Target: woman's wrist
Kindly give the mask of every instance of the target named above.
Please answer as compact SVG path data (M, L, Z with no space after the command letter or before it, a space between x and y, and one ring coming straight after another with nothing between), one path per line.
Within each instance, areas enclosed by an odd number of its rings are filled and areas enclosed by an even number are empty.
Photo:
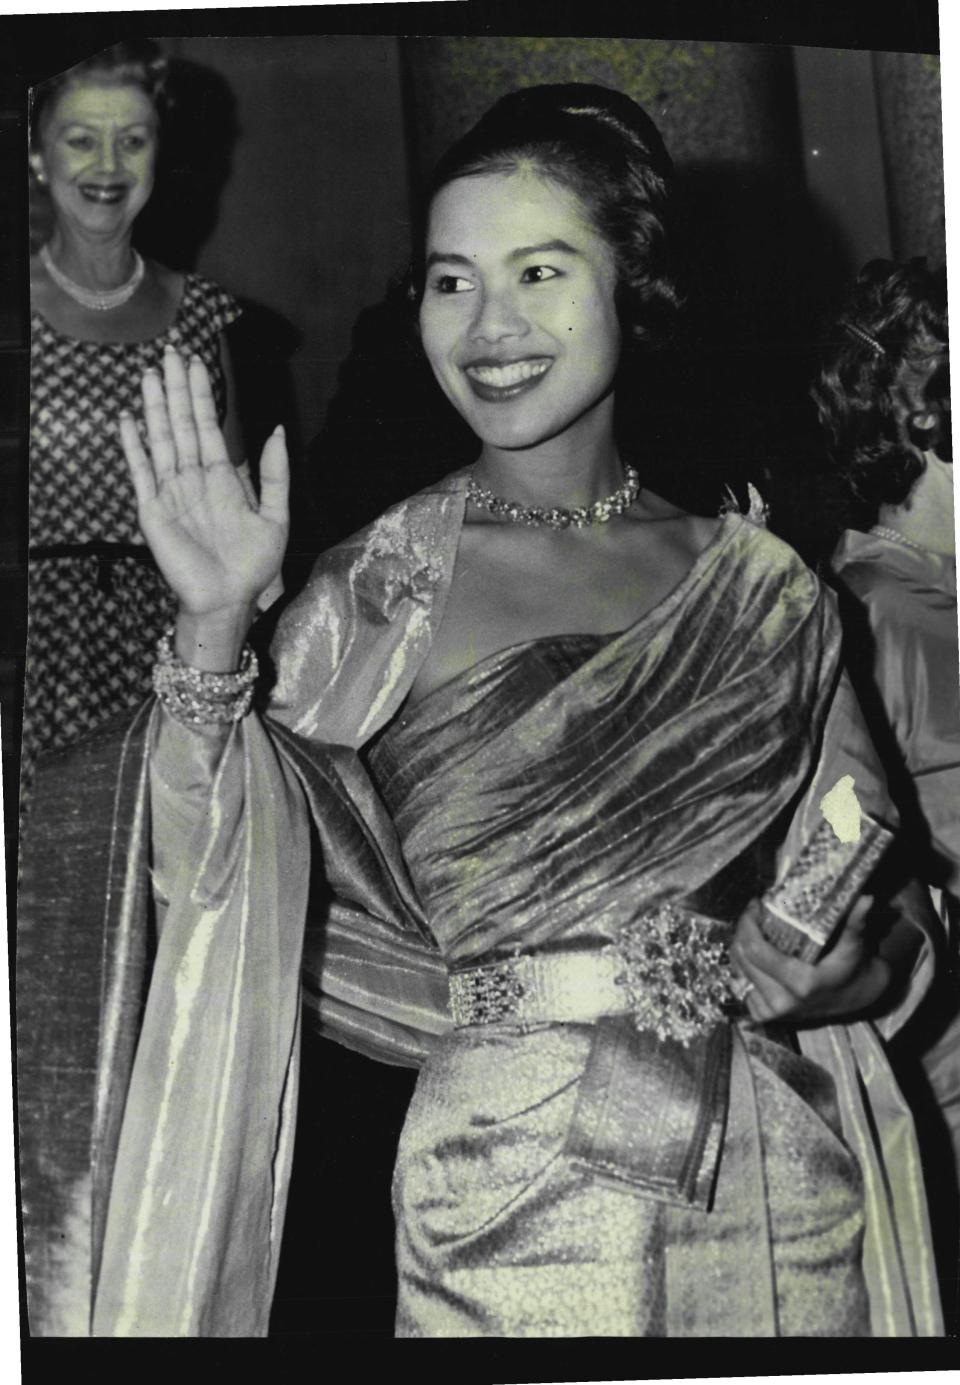
M182 610L178 613L175 629L174 648L177 655L184 663L203 672L222 673L232 672L238 668L243 647L255 613L255 606L246 605L226 608L220 611L198 615Z

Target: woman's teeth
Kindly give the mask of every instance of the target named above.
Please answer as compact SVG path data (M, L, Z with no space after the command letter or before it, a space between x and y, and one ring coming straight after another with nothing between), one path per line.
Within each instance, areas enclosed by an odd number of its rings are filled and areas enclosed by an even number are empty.
M104 186L90 185L81 185L80 190L81 194L88 200L103 204L111 204L120 201L125 194L126 189L121 185Z
M545 360L538 361L521 361L502 365L471 365L466 368L468 375L485 385L494 388L506 388L544 374L549 367L550 362Z

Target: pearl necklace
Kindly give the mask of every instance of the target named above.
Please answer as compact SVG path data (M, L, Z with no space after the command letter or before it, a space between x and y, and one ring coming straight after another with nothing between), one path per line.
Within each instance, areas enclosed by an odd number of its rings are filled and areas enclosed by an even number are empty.
M135 264L133 273L129 280L114 289L101 291L88 289L72 280L56 266L45 244L39 251L41 261L49 276L60 289L85 308L96 311L109 311L122 305L131 299L144 277L145 266L142 258L134 249L133 253Z
M918 544L892 528L881 525L874 525L871 532L890 541L903 545L929 556L931 551Z
M546 526L553 529L578 528L609 521L612 516L624 513L633 503L639 491L639 474L629 464L625 469L625 482L621 488L590 506L570 509L555 507L550 509L523 506L519 502L507 500L480 486L472 475L468 479L467 496L469 501L495 515L502 515L511 523L534 527Z

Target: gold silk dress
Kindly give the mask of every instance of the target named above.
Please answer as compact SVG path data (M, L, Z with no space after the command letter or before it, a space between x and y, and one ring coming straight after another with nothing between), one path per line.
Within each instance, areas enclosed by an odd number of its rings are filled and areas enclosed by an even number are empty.
M869 1309L860 1263L864 1205L859 1164L843 1138L835 1095L828 1074L790 1048L744 1030L739 1036L730 1122L710 1210L673 1207L580 1167L565 1147L594 1033L584 1024L518 1026L503 1022L455 1031L427 1057L400 1143L394 1188L400 1285L397 1331L400 1336L763 1335L771 1322L782 1335L868 1335ZM656 726L675 722L668 644L658 636L659 613L618 638L569 637L519 646L485 660L405 713L376 741L370 756L374 778L396 823L405 860L443 956L451 967L527 949L599 948L679 887L691 886L732 850L740 776L751 757L718 709L702 711L698 756L678 756L676 743L651 750ZM682 687L699 684L704 705L729 673L729 644L697 664L689 657ZM764 1298L765 1275L755 1273L758 1207L773 1262L773 1302ZM750 1129L740 1113L755 1105L763 1147L751 1161ZM637 1107L636 1125L652 1125L659 1114ZM753 733L766 741L762 712Z

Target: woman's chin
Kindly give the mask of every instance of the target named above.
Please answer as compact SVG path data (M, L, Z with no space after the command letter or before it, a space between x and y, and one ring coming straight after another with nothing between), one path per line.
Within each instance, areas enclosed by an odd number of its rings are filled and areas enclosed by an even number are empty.
M533 420L529 418L490 417L490 412L485 410L481 416L475 414L466 420L485 445L505 450L520 450L529 449L549 440L565 430L566 422L559 420Z

